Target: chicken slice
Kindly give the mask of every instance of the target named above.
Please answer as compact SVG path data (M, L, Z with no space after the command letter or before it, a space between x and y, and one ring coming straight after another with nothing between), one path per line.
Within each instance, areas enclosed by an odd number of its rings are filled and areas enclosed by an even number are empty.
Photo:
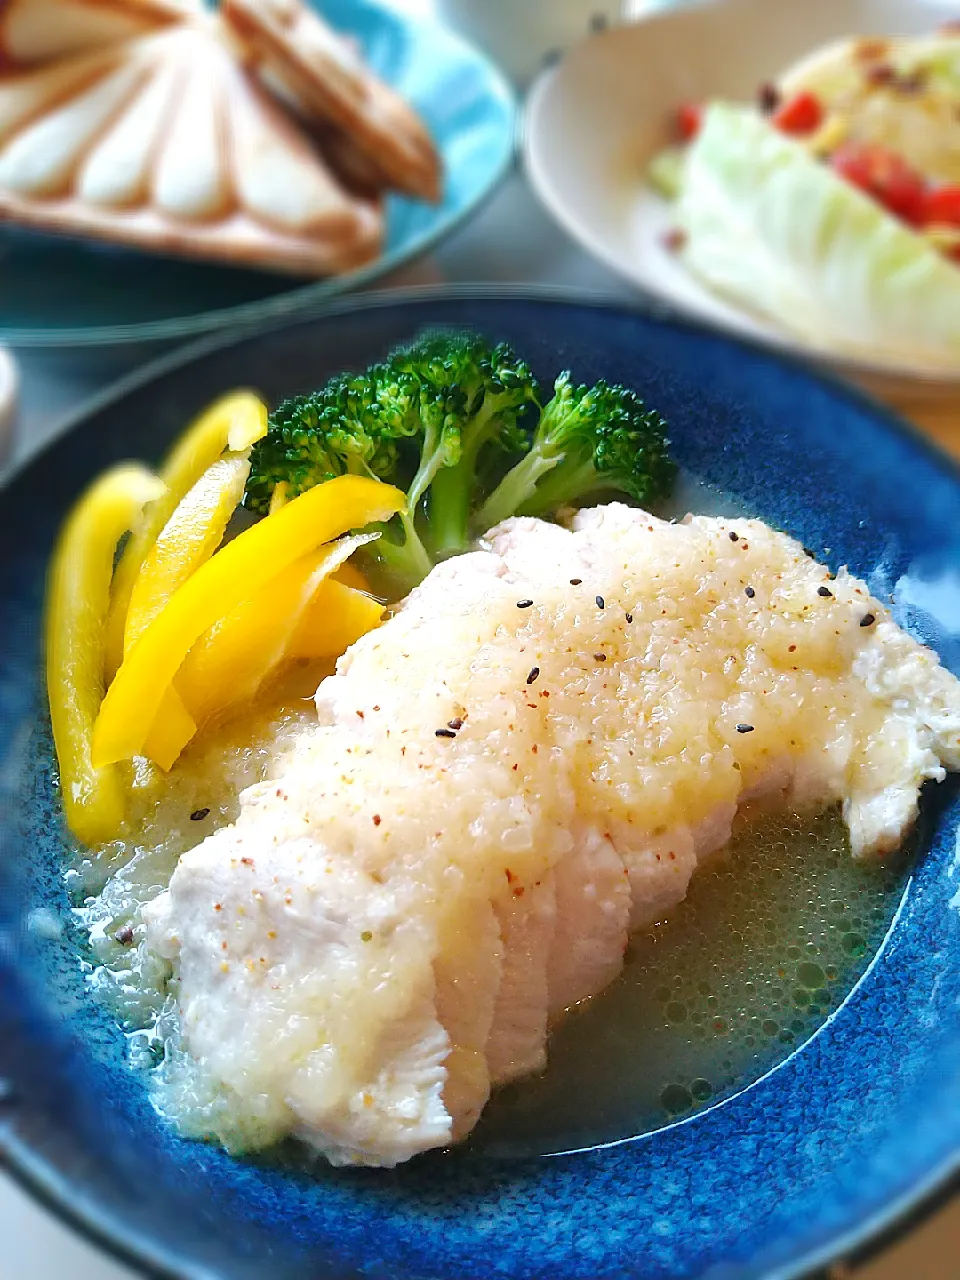
M187 1132L211 1133L236 1146L256 1146L285 1133L297 1133L334 1161L390 1165L470 1131L492 1085L544 1068L550 1016L601 991L619 972L627 933L661 918L683 899L695 869L727 843L739 807L844 807L854 856L876 855L898 843L915 818L920 787L960 764L960 683L899 628L862 582L814 563L796 542L757 521L695 517L676 525L614 503L577 516L572 530L523 518L491 531L481 550L441 564L386 623L353 646L317 692L318 723L302 732L276 780L243 793L239 820L185 855L153 913L151 944L171 959L179 985L183 1050L179 1066L191 1083L171 1109ZM188 1097L220 1100L192 1112Z
M608 834L586 827L574 832L573 849L557 866L554 877L556 916L548 963L548 1015L554 1018L572 1006L604 989L620 973L628 938L631 892L624 864Z
M547 968L556 912L553 873L548 873L539 882L528 885L516 884L497 906L503 950L500 988L486 1051L491 1083L500 1084L543 1069L546 1064L546 1042L548 1022L548 989ZM524 889L523 894L515 895L515 889Z

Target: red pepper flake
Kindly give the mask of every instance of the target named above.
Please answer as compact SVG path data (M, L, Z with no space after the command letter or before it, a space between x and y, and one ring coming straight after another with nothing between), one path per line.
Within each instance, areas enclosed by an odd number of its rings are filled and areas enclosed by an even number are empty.
M523 886L519 886L513 890L513 897L518 898L523 896L525 891Z
M791 644L788 648L788 652L792 653L796 651L797 647L797 645L795 644Z
M513 872L509 868L505 868L505 875L508 883L513 884L517 878Z
M252 867L254 864L253 859L249 857L242 857L240 861L244 865Z
M571 585L577 586L582 584L582 578L572 578L569 580Z
M222 904L218 902L214 904L214 909L217 913L218 912L222 910Z
M448 722L448 727L453 730L458 730L462 728L463 722L462 718L456 717Z
M682 228L672 228L663 233L662 239L662 244L669 252L678 253L685 247L687 240L687 234Z
M375 813L372 817L372 821L375 826L380 827L382 820L381 815Z

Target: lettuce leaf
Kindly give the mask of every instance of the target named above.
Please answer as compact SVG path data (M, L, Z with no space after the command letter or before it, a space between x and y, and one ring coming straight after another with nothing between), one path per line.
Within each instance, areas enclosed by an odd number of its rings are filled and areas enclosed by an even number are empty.
M894 363L960 371L960 270L927 242L768 123L754 109L717 102L710 106L688 156L676 220L686 235L683 257L688 267L711 288L778 321L818 347L888 359Z

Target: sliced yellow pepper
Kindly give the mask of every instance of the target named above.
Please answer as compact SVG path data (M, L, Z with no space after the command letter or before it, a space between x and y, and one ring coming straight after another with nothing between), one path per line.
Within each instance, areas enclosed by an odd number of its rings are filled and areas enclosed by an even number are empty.
M125 658L105 698L94 730L92 758L98 766L129 759L141 752L164 695L191 647L205 631L301 556L349 530L388 519L403 507L405 497L398 489L367 478L343 475L307 491L227 544L181 586Z
M228 524L241 500L250 468L249 460L244 454L230 454L213 463L180 501L144 558L131 592L124 636L124 654L128 652L162 610L171 596L214 552L221 543Z
M58 758L65 816L72 833L89 846L116 837L123 823L124 791L117 767L97 768L91 762L92 733L103 695L104 632L115 553L119 538L136 523L146 503L159 501L165 487L160 479L141 466L125 465L108 471L83 495L65 522L52 560L48 583L46 626L46 675L53 733Z
M288 647L287 656L291 658L318 659L339 657L360 637L378 626L382 620L384 605L369 594L332 578L322 584L304 612Z
M229 454L213 463L182 499L145 557L130 598L124 640L124 653L128 652L163 608L173 594L220 545L230 519L241 499L250 468L246 454ZM172 685L165 693L157 719L145 742L144 753L164 770L169 770L198 728Z
M302 619L313 610L318 590L322 592L330 574L368 537L346 538L311 552L294 562L205 633L191 649L176 675L176 686L193 718L200 724L238 704L250 700L287 655ZM329 647L316 639L325 653L313 652L302 656L326 656ZM322 624L328 631L333 618L324 614ZM349 595L359 594L339 584L332 584Z
M332 577L357 591L372 595L371 591L366 578L363 574L354 564L347 562L340 567Z
M109 683L123 659L126 622L131 595L145 557L178 504L198 480L226 449L237 452L250 448L267 430L267 409L251 391L238 391L222 397L205 410L185 432L167 458L160 472L168 491L144 512L126 545L115 572L107 628L106 655L106 678Z

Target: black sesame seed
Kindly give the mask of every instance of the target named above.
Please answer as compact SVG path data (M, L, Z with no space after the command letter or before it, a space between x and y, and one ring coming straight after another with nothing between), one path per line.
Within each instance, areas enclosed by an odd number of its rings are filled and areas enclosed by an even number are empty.
M633 623L633 614L629 612L625 614L625 619L628 624Z
M598 608L603 609L605 608L605 602L603 596L598 595L594 598Z
M869 627L873 625L876 620L875 615L871 613L867 613L861 617L859 625L862 627Z
M745 593L747 597L751 599L755 598L756 593L754 588L751 586L747 586L745 589Z
M540 667L534 666L530 671L526 679L526 683L528 686L533 684L539 676L540 672Z
M730 531L728 535L730 540L733 542L739 541L739 535L734 531Z
M456 717L448 722L448 727L452 730L459 730L463 724L462 718Z
M453 730L445 728L435 730L435 736L439 738L448 738L452 739L456 737L456 734Z
M825 598L833 598L833 594L830 589L825 586L821 585L818 589L818 595Z
M191 813L190 816L191 821L201 821L209 815L210 811L210 807L202 807L204 808L199 808Z
M582 578L573 578L569 580L571 585L577 586L582 584Z
M531 607L534 603L532 599L524 599L517 602L517 608L521 609L525 609Z
M736 726L736 731L742 734L749 733L754 731L754 726L746 723L738 723Z

